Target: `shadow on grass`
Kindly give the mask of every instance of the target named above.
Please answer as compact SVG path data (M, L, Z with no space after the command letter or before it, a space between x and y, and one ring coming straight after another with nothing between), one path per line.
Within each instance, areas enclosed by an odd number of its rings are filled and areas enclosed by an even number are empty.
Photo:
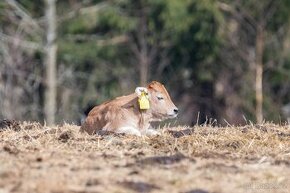
M137 161L137 163L144 165L152 165L156 164L163 165L169 165L173 164L178 163L183 160L185 159L189 159L194 162L196 161L191 158L187 157L180 153L176 153L176 154L168 156L158 156L148 157Z
M168 130L169 133L175 138L179 138L185 136L192 135L194 133L194 129L192 128L190 129L186 129L179 131L172 130Z
M130 189L137 192L144 193L151 192L153 190L160 189L159 187L153 184L146 183L142 182L126 181L122 181L124 182L119 182L118 184L125 188Z

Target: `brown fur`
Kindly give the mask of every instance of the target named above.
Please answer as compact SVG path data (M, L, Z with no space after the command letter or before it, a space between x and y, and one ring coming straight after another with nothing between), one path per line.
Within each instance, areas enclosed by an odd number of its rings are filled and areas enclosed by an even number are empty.
M149 95L150 109L146 110L140 110L138 104L138 97L136 93L131 94L126 96L119 97L113 100L104 103L100 105L95 107L89 112L88 116L85 121L81 128L81 131L85 131L90 134L93 134L101 130L116 132L119 128L126 127L132 127L137 129L142 133L150 128L150 122L155 121L160 121L165 119L175 117L169 115L176 108L164 86L160 82L152 81L147 87ZM162 95L164 99L162 102L158 101L157 95Z

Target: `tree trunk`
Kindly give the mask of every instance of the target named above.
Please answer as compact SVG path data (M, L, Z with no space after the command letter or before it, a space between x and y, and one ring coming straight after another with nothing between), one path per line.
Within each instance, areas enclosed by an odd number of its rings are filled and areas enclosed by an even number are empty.
M145 86L146 86L148 79L149 64L148 55L148 45L146 40L147 32L148 31L147 26L146 17L145 8L141 8L140 13L139 29L138 38L139 45L140 49L139 60L139 65L140 85ZM141 1L141 5L142 7L142 3Z
M145 86L146 86L148 78L148 65L149 67L148 63L147 56L142 53L141 52L140 65L140 85Z
M260 24L259 23L257 27L256 44L256 80L255 84L256 98L256 120L258 124L261 124L263 121L263 62L264 42L264 30L262 25Z
M46 11L47 31L46 38L47 42L46 49L46 56L45 60L46 70L46 83L45 100L44 109L46 124L51 125L55 124L56 102L56 98L57 92L56 87L57 87L56 83L57 79L56 74L56 56L57 52L56 35L56 0L46 0Z

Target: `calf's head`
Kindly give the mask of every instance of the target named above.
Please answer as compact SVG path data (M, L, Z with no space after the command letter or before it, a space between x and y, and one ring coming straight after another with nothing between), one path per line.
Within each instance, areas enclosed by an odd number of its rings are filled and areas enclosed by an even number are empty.
M167 91L164 86L161 83L154 81L147 86L147 88L141 87L137 87L136 90L137 95L141 96L140 95L142 91L146 92L148 94L148 98L150 103L150 112L152 113L153 119L158 120L164 120L170 118L175 118L178 114L178 109L174 104L171 99Z

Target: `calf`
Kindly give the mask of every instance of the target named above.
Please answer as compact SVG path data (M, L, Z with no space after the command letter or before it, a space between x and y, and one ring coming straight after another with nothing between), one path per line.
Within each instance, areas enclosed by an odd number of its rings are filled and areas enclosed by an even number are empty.
M142 135L155 135L159 133L151 127L150 122L157 121L161 121L170 118L175 118L178 113L178 109L173 103L167 91L163 85L157 81L153 81L146 87L136 87L135 93L125 96L119 97L111 101L102 104L93 108L89 113L85 121L81 127L81 131L89 134L93 134L97 133L102 130L112 132L129 134L141 136Z

